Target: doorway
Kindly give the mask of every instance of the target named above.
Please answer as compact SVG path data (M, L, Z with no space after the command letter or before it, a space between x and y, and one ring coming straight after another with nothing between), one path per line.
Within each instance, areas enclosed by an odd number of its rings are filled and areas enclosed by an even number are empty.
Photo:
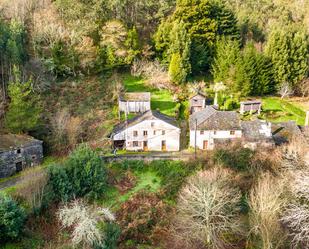
M203 150L207 150L208 148L208 140L204 140L203 143Z
M161 145L161 149L162 151L166 151L166 141L164 140L162 140Z
M17 162L15 165L16 169L16 173L17 173L21 172L23 168L22 167L22 162Z
M144 151L148 151L148 141L143 141L143 149Z

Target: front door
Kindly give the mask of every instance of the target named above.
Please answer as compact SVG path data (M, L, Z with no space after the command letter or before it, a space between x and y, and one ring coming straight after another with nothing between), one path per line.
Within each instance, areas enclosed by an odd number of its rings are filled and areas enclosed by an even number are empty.
M148 151L148 141L144 141L143 144L143 149L144 151Z
M203 150L207 150L208 148L208 140L204 140L206 141L203 141Z
M166 142L164 139L161 143L161 149L162 151L166 151Z

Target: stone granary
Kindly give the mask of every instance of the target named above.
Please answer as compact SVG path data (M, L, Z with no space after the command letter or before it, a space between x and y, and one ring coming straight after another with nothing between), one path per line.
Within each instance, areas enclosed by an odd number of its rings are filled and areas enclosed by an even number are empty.
M206 106L206 96L203 94L199 92L198 93L191 97L189 101L190 103L190 114L194 114L192 113L197 112L203 110Z
M120 112L129 113L143 113L151 109L151 96L150 92L129 92L123 94L119 96L119 110Z
M37 140L32 137L24 135L4 134L0 134L0 178L8 177L12 175L21 171L27 167L35 166L41 163L43 158L43 152L42 141Z
M250 114L258 112L256 113L260 114L261 113L262 103L262 101L260 100L252 100L250 101L246 101L240 102L240 114L243 114L247 112L250 112Z

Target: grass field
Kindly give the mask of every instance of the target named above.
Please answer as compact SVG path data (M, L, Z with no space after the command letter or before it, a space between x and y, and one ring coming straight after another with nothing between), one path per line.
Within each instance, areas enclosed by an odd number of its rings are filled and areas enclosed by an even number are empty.
M263 109L262 118L263 118L269 121L276 122L284 122L292 120L297 122L298 125L304 125L305 123L305 111L303 110L299 107L294 104L276 97L265 97L267 98L263 98Z
M129 75L124 76L124 86L127 92L151 92L151 108L154 110L158 109L159 110L166 115L175 116L176 106L176 102L173 101L173 97L172 93L167 90L163 90L152 88L146 85L143 79Z

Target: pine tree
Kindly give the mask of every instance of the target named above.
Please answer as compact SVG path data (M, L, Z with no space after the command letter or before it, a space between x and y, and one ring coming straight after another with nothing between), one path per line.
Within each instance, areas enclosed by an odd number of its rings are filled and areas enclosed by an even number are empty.
M31 80L23 83L21 80L20 73L16 66L14 68L14 76L15 80L9 84L8 90L10 99L9 107L5 117L5 124L8 129L13 132L17 133L21 133L30 131L37 127L39 123L40 117L41 109L39 105L39 96L34 93Z
M176 52L177 53L172 54L171 59L171 61L169 67L169 75L172 81L173 82L177 84L184 83L187 76L187 74L183 64L183 60L180 54Z

